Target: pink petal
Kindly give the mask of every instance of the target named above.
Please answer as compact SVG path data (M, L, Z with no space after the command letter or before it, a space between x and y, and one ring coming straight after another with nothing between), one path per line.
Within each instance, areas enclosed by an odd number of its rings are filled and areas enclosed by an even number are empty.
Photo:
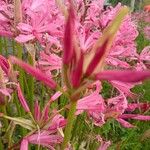
M109 141L107 142L102 142L101 146L97 149L99 150L107 150L108 148L111 144L111 142Z
M94 56L89 65L86 71L86 75L88 76L91 75L94 70L101 60L104 55L105 55L107 47L108 41L108 39L107 39L102 46L97 49Z
M128 104L128 109L127 107L126 111L130 111L131 112L135 110L135 109L139 109L145 111L149 110L150 108L150 103L130 103L132 104Z
M40 107L38 103L38 101L36 101L34 107L34 117L36 121L39 121L41 117Z
M20 43L25 43L29 41L34 39L35 37L35 36L31 34L27 35L21 34L15 38L16 41Z
M126 110L128 102L125 96L123 95L125 94L121 94L117 96L109 99L107 101L109 102L107 102L109 107L113 110L115 110L115 112L121 114L119 113L124 113L125 109Z
M17 27L19 30L28 32L32 32L32 26L31 26L28 24L23 23L19 23Z
M52 101L54 101L62 95L62 92L59 91L55 93L51 98Z
M30 110L26 101L24 97L21 89L19 84L18 83L17 89L18 97L20 102L22 106L26 112L30 112Z
M71 5L69 10L69 14L66 24L64 38L64 49L63 60L64 64L68 64L71 60L73 56L73 42L74 26L74 13L72 5Z
M145 121L150 120L150 116L141 115L135 114L123 114L119 116L124 119L133 119Z
M80 58L76 66L73 71L71 76L72 82L73 87L77 88L80 84L81 79L83 70L83 60L84 58L82 54L81 54Z
M8 75L9 69L10 69L10 65L7 60L6 58L1 55L0 56L0 65L4 72Z
M109 71L104 71L97 74L95 75L97 76L95 76L97 80L106 80L110 81L113 80L125 82L138 82L148 78L150 78L150 71L135 71L129 70L121 71L113 70L115 71L109 70L111 71L107 70Z
M23 139L20 146L20 150L28 150L28 143L27 139Z
M111 142L109 141L104 141L98 134L97 138L100 143L101 141L101 144L99 148L97 149L100 150L107 150L108 148L111 144Z
M136 94L135 94L130 91L137 83L128 83L116 81L111 81L111 84L121 93L123 93L128 96L132 98L136 98Z
M67 123L66 118L65 120L63 116L58 114L58 115L55 116L51 121L51 123L48 129L50 131L55 131L55 133L58 128L63 128L66 124Z
M41 81L48 86L53 89L57 88L56 87L56 82L52 79L48 77L50 76L47 76L47 75L43 73L39 70L28 64L16 58L17 57L10 56L10 59L13 64L17 64L18 65L28 73L35 77L36 79Z
M123 119L119 118L117 119L116 119L123 127L127 128L131 128L136 127Z
M62 141L62 137L58 135L49 135L49 133L50 132L46 131L45 132L34 134L28 137L28 141L33 144L38 144L42 145L49 144L55 144L63 142Z
M0 29L0 36L2 36L12 38L13 37L13 33L12 33L8 31L1 31Z
M98 111L103 112L105 108L104 103L104 101L102 97L97 93L94 93L90 95L79 100L78 101L77 106L77 110L81 110L94 111Z

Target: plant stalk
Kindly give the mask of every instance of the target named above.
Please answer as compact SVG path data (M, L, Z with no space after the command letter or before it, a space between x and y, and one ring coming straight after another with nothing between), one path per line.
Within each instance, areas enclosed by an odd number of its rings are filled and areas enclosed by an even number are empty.
M74 121L76 117L75 115L76 109L77 101L73 100L75 101L71 101L70 106L69 115L68 113L67 123L64 134L64 140L63 141L61 150L64 150L67 146L71 138L71 134L73 126Z

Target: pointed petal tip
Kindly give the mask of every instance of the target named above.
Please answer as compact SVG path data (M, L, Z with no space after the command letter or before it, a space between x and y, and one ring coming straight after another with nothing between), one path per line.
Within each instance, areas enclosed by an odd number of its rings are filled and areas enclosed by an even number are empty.
M108 71L104 71L99 73L95 75L95 79L98 80L104 80L113 81L111 80L119 81L123 82L134 83L145 80L145 79L149 79L150 77L150 71L139 71L127 70L123 71L111 70L106 70Z
M47 75L42 72L38 69L28 64L17 58L13 56L10 56L9 59L13 65L14 64L15 64L19 66L23 69L28 73L34 77L38 80L41 81L48 86L53 89L55 89L57 86L56 82Z

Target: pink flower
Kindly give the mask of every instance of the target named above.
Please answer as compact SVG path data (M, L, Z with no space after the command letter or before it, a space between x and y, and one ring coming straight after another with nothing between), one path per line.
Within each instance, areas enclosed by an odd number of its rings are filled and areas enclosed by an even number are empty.
M62 37L62 30L64 19L58 10L57 5L56 7L55 1L45 0L40 0L42 1L37 0L31 1L27 0L24 0L22 4L22 9L25 17L24 21L19 23L17 27L20 32L20 33L16 38L17 41L21 43L25 43L29 41L33 41L38 40L42 45L44 44L45 45L48 43L46 42L51 42L59 43L58 40L59 42L58 38Z
M135 98L136 96L137 95L132 92L131 91L132 88L137 84L139 83L131 83L123 82L115 81L111 81L111 83L120 93L121 94L122 93L127 96L129 96L131 98Z
M117 18L112 21L110 26L107 27L103 33L100 39L98 39L96 43L91 49L89 53L85 54L82 51L80 46L80 42L79 45L76 39L75 40L76 33L75 31L76 27L73 7L70 3L69 16L66 23L64 41L64 56L63 60L65 69L66 69L64 73L66 73L68 68L70 71L71 77L68 77L68 81L70 80L73 87L77 88L78 87L82 84L81 81L84 81L84 77L87 77L96 72L100 71L105 58L111 46L113 40L117 31L120 25L122 20L120 19L118 24L116 24L115 25L115 20L116 22ZM123 17L127 13L127 9L126 8L122 8L121 10L122 14L122 19ZM111 31L111 28L115 29ZM117 29L116 25L118 26L118 28ZM67 73L66 75L63 76L67 76Z
M64 120L64 116L63 118L62 116L58 114L59 115L57 115L54 117L53 118L51 121L51 124L50 122L48 130L52 132L56 131L54 132L56 132L58 128L63 128L66 124L67 123L65 119Z
M62 137L59 135L54 135L50 133L47 131L41 131L40 133L36 133L26 137L22 140L20 150L28 150L28 143L34 144L41 145L50 149L54 150L54 146L57 144L60 144L62 141Z
M108 148L111 144L111 142L109 141L104 141L98 134L97 139L101 144L99 148L97 149L100 150L107 150Z
M45 73L51 77L52 75L52 71L57 71L57 73L59 72L62 66L62 59L57 55L50 52L51 53L45 53L47 52L43 51L40 53L40 57L38 62L38 66L40 70L45 72Z
M0 1L0 7L1 5L0 12L0 36L5 36L3 37L7 36L5 37L10 37L10 38L14 36L13 33L13 29L12 31L13 26L12 24L13 14L12 16L13 12L13 8L14 6L10 3L4 1Z
M99 113L104 111L105 107L104 108L105 104L104 106L104 101L100 94L98 93L94 93L90 94L90 95L83 98L79 100L78 99L77 110L78 110L77 113L78 114L84 111L88 111L90 112L94 111L98 111Z
M82 113L83 111L87 112L88 116L91 118L92 118L94 124L98 126L102 126L105 122L104 118L104 114L106 107L104 100L100 94L99 93L101 89L101 85L100 82L96 82L95 85L96 86L96 90L91 92L93 93L88 95L83 98L78 100L77 105L77 110L76 115L78 115Z
M48 33L52 33L56 30L57 26L52 23L47 22L46 18L45 17L46 14L33 14L32 19L33 20L31 25L24 23L19 23L18 26L18 30L19 30L23 33L21 34L15 38L18 42L23 43L25 43L31 40L34 40L35 38L41 43L43 42L43 38L44 34Z

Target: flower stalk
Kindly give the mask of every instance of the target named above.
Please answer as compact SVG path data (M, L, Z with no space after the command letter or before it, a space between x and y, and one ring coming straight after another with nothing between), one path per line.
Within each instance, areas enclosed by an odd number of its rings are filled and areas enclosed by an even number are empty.
M65 150L65 149L67 146L71 138L71 134L73 126L74 121L76 117L75 115L77 102L76 100L72 100L70 103L70 108L67 120L67 123L64 134L64 138L61 149L64 150Z

